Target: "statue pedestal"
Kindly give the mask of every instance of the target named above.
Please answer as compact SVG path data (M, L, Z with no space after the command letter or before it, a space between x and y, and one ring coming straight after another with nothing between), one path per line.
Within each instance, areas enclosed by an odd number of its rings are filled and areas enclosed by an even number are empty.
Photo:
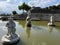
M10 36L12 35L4 35L2 38L1 42L4 44L13 44L19 41L20 39L20 37L19 36L15 34L15 35Z
M31 27L31 21L27 21L27 25L26 23L27 27Z
M55 26L55 24L54 23L50 23L49 21L48 25L51 26Z

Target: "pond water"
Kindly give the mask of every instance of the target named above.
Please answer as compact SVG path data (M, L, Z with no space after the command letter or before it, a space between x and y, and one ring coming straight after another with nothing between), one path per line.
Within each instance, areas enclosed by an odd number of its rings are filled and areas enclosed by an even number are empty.
M15 20L16 26L16 34L20 35L20 42L17 44L15 45L60 45L60 22L55 22L55 25L57 26L52 27L54 26L50 26L46 25L49 23L46 21L32 21L32 27L31 28L27 27L26 27L25 23L26 25L26 21L24 19L23 21L21 20L19 21L18 19L16 22ZM7 28L5 26L7 22L8 21L0 21L0 39L1 41L2 36L6 34L7 32ZM0 45L2 45L1 42L0 40Z

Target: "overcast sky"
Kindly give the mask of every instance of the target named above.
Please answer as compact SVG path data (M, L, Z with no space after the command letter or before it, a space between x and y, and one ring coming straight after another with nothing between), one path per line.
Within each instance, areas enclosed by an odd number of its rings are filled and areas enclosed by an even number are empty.
M56 4L58 4L60 1L60 0L0 0L0 13L12 13L13 10L15 10L19 13L23 12L19 10L18 9L18 5L20 5L24 2L31 6L41 7L45 7L50 6Z

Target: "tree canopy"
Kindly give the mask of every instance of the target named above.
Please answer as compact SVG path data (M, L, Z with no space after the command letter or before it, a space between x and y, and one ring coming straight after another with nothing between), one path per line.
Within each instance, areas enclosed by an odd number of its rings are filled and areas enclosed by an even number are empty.
M18 13L16 11L12 11L13 15L16 15Z
M29 5L25 4L25 2L20 6L18 6L19 11L20 10L23 10L24 13L24 10L27 11L31 8Z
M54 5L52 6L51 6L43 8L40 7L40 12L46 11L44 12L56 12L60 10L60 5L56 5L58 6ZM28 11L32 8L30 6L24 3L20 6L18 6L19 11L20 10L23 10L23 14L25 9L25 11Z
M51 10L54 9L52 10L60 9L60 5L56 5L58 6L54 5L52 6L46 7Z

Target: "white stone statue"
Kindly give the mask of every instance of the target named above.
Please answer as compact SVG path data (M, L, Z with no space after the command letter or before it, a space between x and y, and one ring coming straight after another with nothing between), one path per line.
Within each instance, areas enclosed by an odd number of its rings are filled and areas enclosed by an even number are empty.
M55 21L54 16L51 16L50 18L50 22L47 24L53 26L55 25Z
M3 42L1 43L9 44L7 45L15 43L20 40L20 37L16 34L15 33L16 29L15 28L16 25L12 18L9 18L7 23L6 26L8 31L7 35L4 35L1 40Z
M27 14L28 14L27 18L26 19L26 25L29 27L31 27L31 14L30 10L32 9L30 9Z
M15 26L15 23L12 18L7 19L9 20L7 24L6 25L7 29L8 27L8 31L7 35L11 35L15 34L16 29L15 28L16 24Z
M33 7L26 13L28 14L26 20L26 25L29 27L33 26L31 24L31 10L35 9Z
M50 18L50 22L54 24L55 20L54 21L54 16L51 16Z

